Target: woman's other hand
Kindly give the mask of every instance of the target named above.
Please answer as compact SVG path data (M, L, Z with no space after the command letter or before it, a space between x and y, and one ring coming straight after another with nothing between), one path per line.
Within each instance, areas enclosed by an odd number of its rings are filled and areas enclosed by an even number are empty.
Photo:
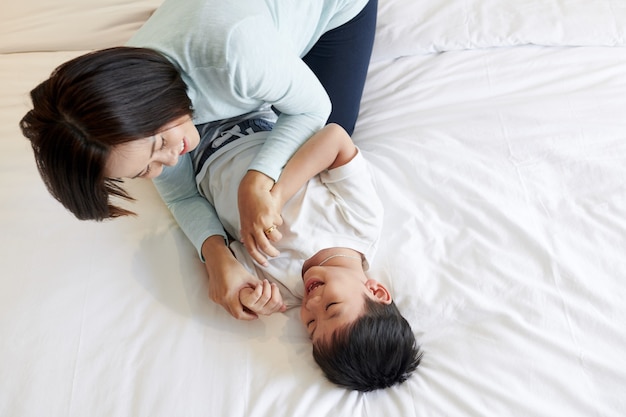
M202 253L205 259L205 265L209 278L209 298L213 301L219 304L235 318L243 320L253 320L258 318L257 314L252 312L244 307L241 303L239 298L239 294L242 288L255 287L259 280L245 269L226 245L223 236L210 236L203 244L202 249Z

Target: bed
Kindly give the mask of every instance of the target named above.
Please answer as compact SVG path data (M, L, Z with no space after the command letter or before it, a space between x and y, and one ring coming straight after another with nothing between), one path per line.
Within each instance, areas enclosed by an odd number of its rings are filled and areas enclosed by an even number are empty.
M404 384L369 393L348 392L327 382L311 357L310 344L294 309L252 322L237 321L208 299L203 265L148 180L127 181L138 217L98 223L79 222L48 194L38 175L28 142L21 136L17 123L29 106L28 91L65 60L94 49L123 44L159 4L159 0L58 0L53 3L24 0L0 4L0 264L0 415L8 417L75 416L246 416L573 416L622 417L626 411L626 4L618 0L380 0L376 42L354 139L373 166L377 186L385 204L384 237L370 273L388 285L401 311L410 322L425 355L416 373Z

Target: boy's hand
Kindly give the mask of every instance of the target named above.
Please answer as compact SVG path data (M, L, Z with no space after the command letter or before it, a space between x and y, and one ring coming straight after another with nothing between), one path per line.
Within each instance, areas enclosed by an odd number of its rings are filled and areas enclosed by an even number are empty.
M238 191L238 206L240 215L241 233L241 240L246 249L255 261L262 265L267 265L266 255L274 257L279 255L279 251L271 244L283 238L277 228L283 223L280 213L281 208L277 205L277 201L270 192L274 184L272 179L257 171L248 171L241 182Z
M239 293L239 301L249 310L253 313L259 315L270 315L276 312L284 312L286 308L279 290L275 283L270 284L268 280L262 280L254 288L250 287L242 288Z

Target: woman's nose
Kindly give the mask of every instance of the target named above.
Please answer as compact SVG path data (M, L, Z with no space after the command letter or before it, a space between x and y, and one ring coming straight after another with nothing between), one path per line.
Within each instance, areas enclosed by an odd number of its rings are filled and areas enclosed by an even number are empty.
M174 166L178 162L178 158L179 156L176 152L176 151L173 147L168 149L163 153L162 160L163 165L170 166Z

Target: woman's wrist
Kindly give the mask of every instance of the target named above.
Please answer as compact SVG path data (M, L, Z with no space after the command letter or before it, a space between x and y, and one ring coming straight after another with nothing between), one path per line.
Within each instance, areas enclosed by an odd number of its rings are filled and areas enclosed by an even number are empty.
M274 185L274 180L270 177L263 173L259 171L253 170L248 170L241 182L240 187L249 187L253 189L263 190L270 191Z
M204 257L206 266L208 271L218 268L226 261L228 261L235 258L227 245L222 235L212 235L203 242L201 249L202 256Z

